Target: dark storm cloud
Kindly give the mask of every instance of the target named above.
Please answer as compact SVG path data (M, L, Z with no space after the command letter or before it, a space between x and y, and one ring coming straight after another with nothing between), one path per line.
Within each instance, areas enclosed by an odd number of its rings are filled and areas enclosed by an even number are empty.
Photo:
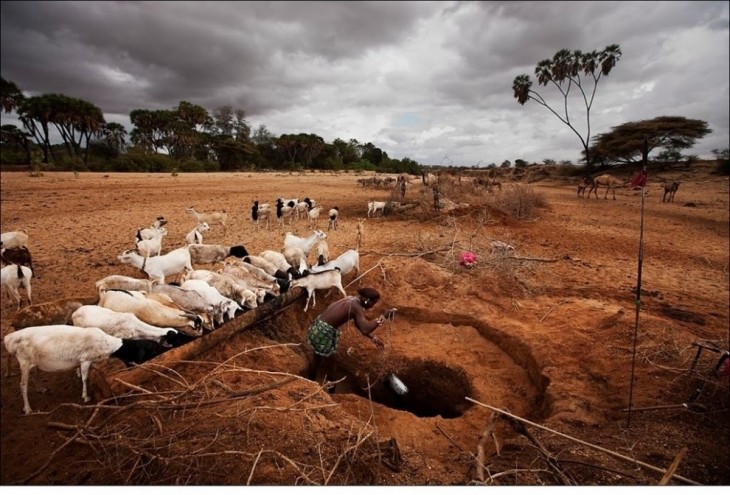
M4 1L0 4L2 77L15 83L27 94L60 93L88 100L128 127L128 113L137 108L171 108L184 100L211 110L226 104L245 110L253 127L264 124L275 134L312 131L329 141L338 138L372 141L397 159L406 155L423 163L437 163L447 156L457 164L514 160L519 153L526 161L547 158L579 160L581 147L575 135L535 102L520 106L510 90L514 77L525 72L533 77L534 65L561 49L600 50L612 43L620 44L624 54L612 73L600 83L593 115L593 134L627 121L674 114L706 120L715 131L697 147L703 155L713 148L728 147L728 2L26 2Z

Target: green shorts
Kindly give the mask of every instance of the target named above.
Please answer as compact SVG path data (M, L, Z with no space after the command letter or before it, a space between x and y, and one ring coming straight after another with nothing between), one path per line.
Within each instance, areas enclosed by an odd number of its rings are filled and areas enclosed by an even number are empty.
M335 354L338 341L340 334L340 330L318 319L316 319L311 325L308 331L307 340L312 347L315 354L324 357L328 357Z

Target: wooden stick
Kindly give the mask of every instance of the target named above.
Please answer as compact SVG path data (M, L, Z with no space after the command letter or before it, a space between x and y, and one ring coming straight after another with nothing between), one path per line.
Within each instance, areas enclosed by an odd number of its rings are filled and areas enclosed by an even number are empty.
M362 278L363 277L369 272L381 265L382 258L378 263L369 269L364 272L354 279L343 288L345 288L349 287L351 285Z
M438 423L436 423L436 426L438 430L442 433L449 439L451 443L461 450L463 452L465 451L451 436L442 429Z
M272 389L277 388L294 381L297 377L291 376L280 381L246 390L234 390L229 387L225 384L217 380L212 380L216 383L220 385L224 388L230 393L230 397L241 397L258 394Z
M561 305L566 303L569 301L562 301L548 310L548 312L538 321L540 322L544 321L547 316L555 309Z
M372 251L372 254L377 254L383 256L391 256L414 257L418 257L450 250L453 249L453 246L444 246L446 247L421 252L411 253L385 253L374 251ZM371 254L369 253L362 253L365 254ZM542 259L537 261L543 261ZM553 261L559 261L558 259Z
M673 461L660 481L658 485L662 486L667 485L669 481L674 474L687 451L687 447L686 446L681 449L675 457Z
M634 463L646 468L664 474L668 471L663 469L623 455L573 437L551 429L491 406L482 403L468 397L465 397L466 400L496 412L500 413L517 420L546 431L550 432L581 444L595 449L607 454L629 462ZM692 480L683 477L672 473L672 477L692 485L700 486L701 484Z
M522 257L506 256L505 259L511 259L521 261L532 261L543 262L552 263L557 262L562 260L558 259L548 259L534 258Z
M493 430L495 426L497 418L499 417L498 413L492 412L489 419L488 424L477 446L477 453L476 474L479 481L484 482L484 471L485 451L485 447L488 440L493 434ZM495 437L495 446L497 451L497 455L499 455L499 445Z
M553 474L565 485L572 485L573 481L564 473L556 457L546 449L536 437L519 422L512 418L507 418L515 431L525 436L537 449L544 459L546 463L551 469Z

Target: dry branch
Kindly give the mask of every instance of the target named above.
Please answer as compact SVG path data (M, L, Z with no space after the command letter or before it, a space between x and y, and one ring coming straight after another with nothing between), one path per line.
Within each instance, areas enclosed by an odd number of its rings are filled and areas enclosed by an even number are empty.
M476 470L477 478L484 483L484 473L485 451L486 444L489 438L493 436L497 455L499 455L500 451L499 443L493 431L499 416L496 412L492 412L486 428L477 446L477 455Z
M669 481L678 468L681 461L685 455L687 451L687 447L685 446L680 450L662 478L658 484L659 486L667 485Z
M519 261L532 261L541 262L552 263L557 262L562 260L560 259L549 259L535 258L519 257L509 256L505 256L504 259L511 259Z
M373 251L372 254L376 254L387 257L391 256L412 257L421 257L429 254L433 254L451 250L454 248L454 244L439 248L425 251L410 253L385 253ZM459 243L456 240L455 243Z
M469 397L465 397L465 399L476 404L530 425L549 432L591 448L595 449L607 454L626 461L637 464L648 469L661 473L662 475L666 473L666 470L623 455L579 439L535 423L528 420L491 406L479 402ZM675 474L671 476L688 484L699 486L701 484L694 481Z
M547 316L555 309L561 305L565 304L569 301L562 301L548 310L547 313L538 321L540 322L544 321Z

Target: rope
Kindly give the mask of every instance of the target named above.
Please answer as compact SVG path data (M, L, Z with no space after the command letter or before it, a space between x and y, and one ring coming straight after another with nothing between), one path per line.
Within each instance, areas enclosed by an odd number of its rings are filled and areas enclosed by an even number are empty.
M635 304L636 308L635 325L633 339L633 344L632 359L627 418L627 428L630 428L630 424L633 401L633 388L635 377L635 368L637 344L641 304L641 287L643 260L643 240L646 185L641 189L641 203L640 226L639 247L637 277L636 298ZM648 138L645 134L642 150L642 170L646 180L647 173L648 151Z

